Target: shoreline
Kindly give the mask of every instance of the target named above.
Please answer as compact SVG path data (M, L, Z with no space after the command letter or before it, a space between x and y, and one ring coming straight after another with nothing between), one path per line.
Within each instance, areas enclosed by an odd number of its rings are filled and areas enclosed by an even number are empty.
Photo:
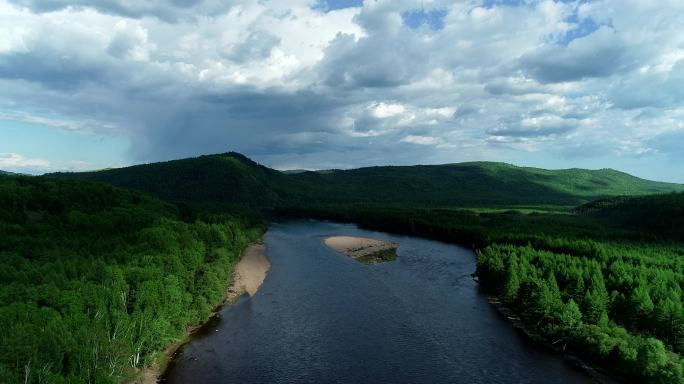
M324 244L329 248L345 255L357 261L367 265L371 265L389 261L396 259L396 251L400 244L393 242L369 238L349 236L330 236L323 240Z
M134 378L122 382L126 384L156 384L163 376L167 368L177 352L182 346L191 341L194 334L217 317L220 310L235 303L240 297L246 293L251 297L255 294L263 283L270 269L271 265L265 254L265 247L263 237L247 247L234 267L232 282L225 292L221 301L212 308L212 313L206 321L201 324L187 327L180 339L168 345L154 361L139 371Z
M513 328L525 335L530 341L543 348L553 353L560 355L560 357L576 369L584 373L593 381L599 384L618 384L622 381L600 372L585 360L573 353L564 351L560 348L543 340L540 336L528 330L518 315L510 308L501 302L499 298L488 295L487 300L490 305L495 308L497 314L507 320Z

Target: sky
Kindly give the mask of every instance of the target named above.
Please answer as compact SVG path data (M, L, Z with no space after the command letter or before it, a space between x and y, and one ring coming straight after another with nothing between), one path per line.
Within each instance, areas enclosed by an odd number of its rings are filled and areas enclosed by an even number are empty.
M348 168L373 165L432 164L487 160L546 168L612 168L650 179L684 183L684 2L680 0L466 0L462 1L348 0L145 0L0 0L0 170L37 174L63 170L89 170L233 151L237 151L276 169Z

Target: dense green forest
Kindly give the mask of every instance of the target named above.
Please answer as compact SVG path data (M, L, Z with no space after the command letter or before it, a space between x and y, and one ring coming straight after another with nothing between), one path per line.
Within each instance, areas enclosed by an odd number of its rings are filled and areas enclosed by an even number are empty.
M305 205L358 204L372 204L386 206L449 207L483 207L521 205L558 205L573 206L597 199L620 195L634 195L684 190L682 185L649 181L612 170L594 171L575 169L553 171L533 168L526 168L500 163L478 162L428 166L384 167L372 167L349 170L283 173L260 165L236 152L93 172L52 174L53 177L74 178L105 182L119 186L144 191L166 199L186 201L208 201L248 205L259 207L275 207Z
M3 196L2 239L0 251L10 267L2 278L10 282L3 292L3 309L0 326L20 340L10 342L1 353L12 357L2 361L2 374L20 377L28 365L37 379L41 369L60 378L111 378L137 366L188 325L202 320L218 295L238 251L262 229L254 216L258 211L272 219L302 217L354 222L372 229L429 237L462 244L478 250L478 276L485 289L519 314L529 333L541 341L589 360L596 366L633 383L683 383L684 315L682 292L684 280L684 192L682 185L646 181L614 170L589 171L576 169L552 171L493 163L468 163L437 166L373 167L347 171L279 172L260 165L239 154L233 153L95 172L50 175L54 180L4 177ZM47 325L60 329L83 336L94 334L86 346L69 346L72 339L30 338L58 346L57 350L30 343L20 338L46 333ZM91 184L82 180L99 181L146 192L171 201L173 205L137 193ZM149 319L153 319L144 337L139 329ZM163 305L156 299L163 295L175 298ZM64 299L82 294L98 300ZM119 357L113 368L104 355ZM120 352L102 353L104 346ZM95 353L102 361L86 360ZM229 209L233 216L215 214ZM30 323L33 330L16 329Z
M134 373L171 342L178 339L189 325L200 324L208 318L214 305L221 300L240 252L264 231L261 221L239 215L194 213L185 205L179 207L139 193L93 183L14 176L0 176L0 282L0 333L0 383L113 383Z
M631 197L622 196L598 200L578 207L574 210L580 215L607 218L626 227L656 233L661 237L669 238L680 241L684 241L684 200L681 194L674 193L668 194Z

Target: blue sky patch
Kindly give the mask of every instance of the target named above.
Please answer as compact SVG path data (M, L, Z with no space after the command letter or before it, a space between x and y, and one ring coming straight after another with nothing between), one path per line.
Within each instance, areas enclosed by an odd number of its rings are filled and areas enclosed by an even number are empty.
M432 10L416 9L402 13L402 17L406 25L413 29L417 29L426 24L431 30L440 30L444 28L444 19L447 14L447 11L438 9Z
M0 153L17 153L30 158L50 159L50 167L45 169L27 169L6 167L2 170L19 172L40 173L57 170L66 170L79 165L70 163L70 161L82 162L86 169L98 169L107 167L127 164L126 155L130 145L129 140L121 135L113 136L98 135L87 132L77 132L41 125L17 121L5 120L0 120Z
M564 46L566 46L571 42L576 39L589 35L599 29L603 25L590 18L579 20L576 13L570 17L565 20L566 22L576 24L576 27L566 33L559 39L558 43Z
M329 12L335 10L348 8L355 7L359 7L363 6L363 0L319 0L314 6L313 8L326 12Z

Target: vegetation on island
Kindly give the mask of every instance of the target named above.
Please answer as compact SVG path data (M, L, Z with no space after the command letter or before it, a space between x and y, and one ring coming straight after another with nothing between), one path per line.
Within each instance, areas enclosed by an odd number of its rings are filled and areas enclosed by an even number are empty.
M477 250L477 274L486 289L518 314L529 333L539 340L588 360L596 367L626 380L642 383L684 383L684 299L684 192L683 185L647 181L612 170L587 171L578 169L551 171L493 163L468 163L437 166L379 167L319 172L280 172L261 166L239 154L231 153L96 172L53 174L48 178L0 177L0 255L3 259L0 322L6 341L0 348L0 382L22 380L27 369L34 383L47 376L55 382L112 381L146 361L189 325L201 322L220 295L237 254L264 229L255 215L314 218L353 222L372 229L429 237L466 245ZM168 201L164 202L142 194L86 182L98 181L149 193Z
M387 248L363 255L355 259L360 262L367 265L372 265L392 261L396 259L397 255L397 248Z

